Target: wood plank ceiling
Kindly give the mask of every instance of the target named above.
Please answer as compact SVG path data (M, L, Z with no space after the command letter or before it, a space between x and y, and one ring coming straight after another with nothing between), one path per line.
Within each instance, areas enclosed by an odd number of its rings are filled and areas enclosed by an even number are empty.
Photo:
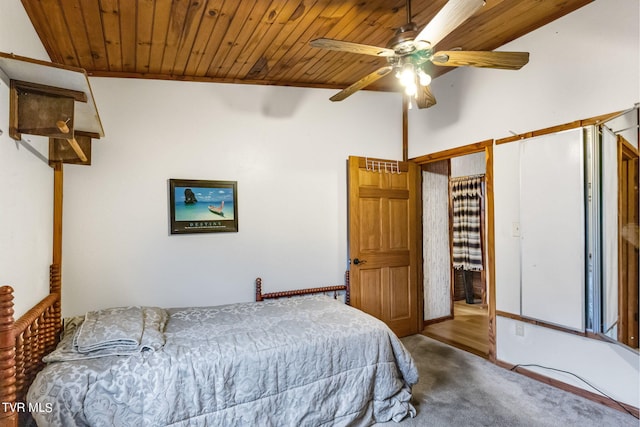
M323 37L385 47L397 28L407 22L405 0L119 0L22 0L23 5L52 61L85 69L89 75L134 78L145 78L277 85L342 89L387 63L385 58L318 49L308 46L311 40ZM493 50L521 36L580 8L593 0L487 0L482 9L436 45L436 50ZM414 0L411 4L412 19L422 30L447 0ZM367 89L390 91L400 89L391 73ZM434 77L452 68L434 66ZM530 60L535 61L535 50Z

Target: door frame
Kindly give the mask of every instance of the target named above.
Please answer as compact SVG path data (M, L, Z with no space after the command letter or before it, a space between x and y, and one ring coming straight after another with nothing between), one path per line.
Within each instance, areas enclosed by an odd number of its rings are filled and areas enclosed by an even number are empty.
M422 166L429 163L445 160L449 160L452 158L481 152L485 152L485 173L486 203L485 207L486 211L486 234L484 243L486 246L486 269L489 271L486 277L487 295L487 306L489 322L488 332L489 344L488 360L495 363L497 359L496 354L496 316L495 273L495 240L494 235L495 225L494 218L493 167L493 151L494 139L479 142L410 159L412 161ZM424 283L424 277L422 277L422 283Z
M617 340L633 348L638 348L638 321L637 317L638 297L638 262L637 248L619 233L618 240L618 315L619 323ZM618 166L618 229L621 230L628 222L638 224L638 191L637 182L635 188L631 186L638 177L638 167L639 151L619 134L617 138Z

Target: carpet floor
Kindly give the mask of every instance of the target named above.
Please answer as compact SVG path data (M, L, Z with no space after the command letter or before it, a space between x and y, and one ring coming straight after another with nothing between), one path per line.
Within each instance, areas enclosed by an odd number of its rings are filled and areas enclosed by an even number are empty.
M413 389L414 404L418 415L414 418L408 418L399 423L379 423L375 426L419 427L430 426L553 427L613 427L640 426L640 422L635 417L497 366L482 358L421 335L414 335L401 339L413 356L420 374L420 381Z

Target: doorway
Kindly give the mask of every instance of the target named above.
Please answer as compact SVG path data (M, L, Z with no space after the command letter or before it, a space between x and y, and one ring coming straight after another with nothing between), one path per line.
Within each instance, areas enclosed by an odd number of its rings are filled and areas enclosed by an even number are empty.
M485 150L472 153L460 153L445 159L423 165L424 256L425 288L425 313L423 334L438 340L486 358L490 358L490 323L486 260L486 193L485 176L487 164Z

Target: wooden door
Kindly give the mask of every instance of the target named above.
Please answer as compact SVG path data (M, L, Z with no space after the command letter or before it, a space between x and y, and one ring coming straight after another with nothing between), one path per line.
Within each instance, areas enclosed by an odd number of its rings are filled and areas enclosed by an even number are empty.
M421 268L421 178L419 166L414 163L356 157L350 156L349 161L348 183L349 199L349 241L351 304L356 307L382 320L400 337L421 332L422 324L422 287L418 284Z

